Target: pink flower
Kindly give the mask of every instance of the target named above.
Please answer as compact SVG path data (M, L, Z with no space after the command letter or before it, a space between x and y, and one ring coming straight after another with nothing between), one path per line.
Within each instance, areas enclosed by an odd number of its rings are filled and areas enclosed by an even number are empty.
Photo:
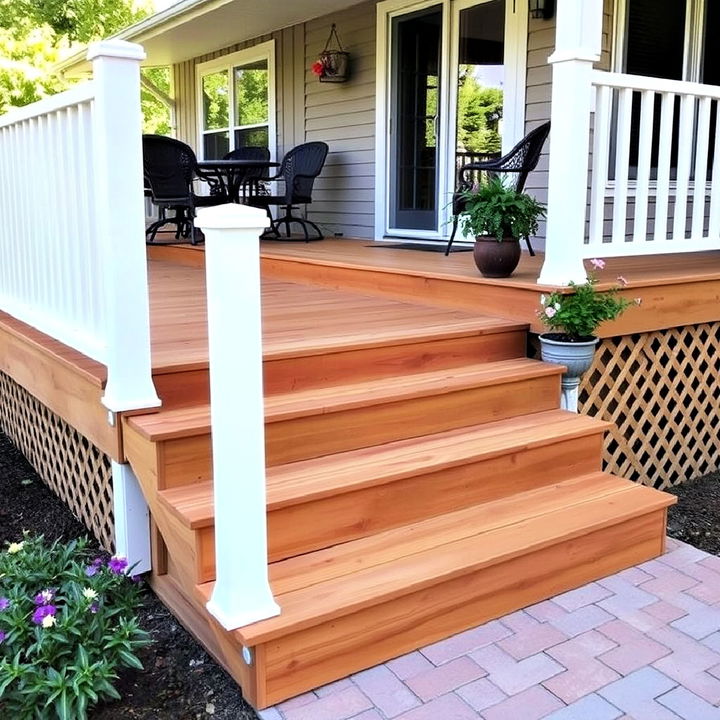
M545 310L545 315L549 318L553 318L556 314L557 312L555 308L551 306L552 307L547 307Z
M590 260L590 262L594 269L599 270L601 270L605 268L605 262L604 260L595 258Z
M325 70L325 66L322 61L318 60L312 64L311 69L314 74L320 77L324 76Z
M620 275L617 277L617 281L624 287L628 286L628 281L624 276Z

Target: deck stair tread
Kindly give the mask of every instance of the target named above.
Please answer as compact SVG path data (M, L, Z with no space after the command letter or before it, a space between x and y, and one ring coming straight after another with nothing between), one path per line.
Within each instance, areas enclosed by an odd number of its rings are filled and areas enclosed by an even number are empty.
M459 367L408 374L396 377L370 380L322 388L315 388L266 396L265 401L266 423L340 411L393 401L453 393L471 387L482 387L559 374L563 371L563 367L524 358L464 365ZM145 437L155 442L210 432L210 405L202 405L164 410L154 414L131 417L128 422Z
M238 629L235 633L237 641L249 646L317 625L396 598L603 528L665 508L674 502L673 497L605 473L597 472L481 505L467 508L279 562L270 565L270 577L275 597L282 610L281 615ZM197 589L206 598L212 591L212 583L205 583Z
M510 452L517 452L559 441L604 432L609 426L607 422L561 410L553 410L435 434L271 467L267 469L268 511L394 481L421 474L426 474L475 460L492 458ZM163 502L188 528L195 529L212 526L214 519L212 481L166 489L158 494Z

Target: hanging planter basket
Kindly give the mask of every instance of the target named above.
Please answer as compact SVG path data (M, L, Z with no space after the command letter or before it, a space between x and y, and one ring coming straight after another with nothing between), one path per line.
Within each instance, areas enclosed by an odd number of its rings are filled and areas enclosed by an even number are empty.
M319 77L319 82L336 83L346 82L349 78L349 61L350 57L348 52L344 51L338 37L335 24L333 24L327 41L324 49L321 53L318 60L313 66L313 70Z

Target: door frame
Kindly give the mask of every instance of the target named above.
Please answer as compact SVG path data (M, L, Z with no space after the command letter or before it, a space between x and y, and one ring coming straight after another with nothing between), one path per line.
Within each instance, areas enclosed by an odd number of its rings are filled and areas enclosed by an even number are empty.
M457 83L449 81L457 72L459 49L459 15L461 11L488 0L383 0L377 4L376 38L375 217L375 240L382 240L389 236L442 240L450 234L451 201L455 183L455 151ZM392 90L391 68L391 23L395 17L427 8L434 5L443 5L443 22L440 53L441 63L439 103L440 110L438 142L439 148L438 179L438 231L426 231L391 229L389 225L390 197L390 158L389 116L392 106L390 94ZM504 52L505 75L502 148L505 153L524 136L525 120L528 24L528 4L522 0L506 0Z

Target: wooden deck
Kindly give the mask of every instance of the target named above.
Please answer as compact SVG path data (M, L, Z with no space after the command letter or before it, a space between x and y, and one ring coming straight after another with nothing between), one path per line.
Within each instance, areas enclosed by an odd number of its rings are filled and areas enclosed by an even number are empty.
M525 252L518 268L510 279L487 279L480 277L469 252L452 253L446 257L441 253L387 248L369 241L346 239L328 239L314 243L265 241L260 245L264 277L307 282L332 288L355 289L362 292L401 299L421 299L434 305L485 313L527 323L535 333L543 331L537 317L540 295L555 288L536 283L544 257L540 252L533 259ZM630 283L623 294L629 298L641 297L642 305L638 308L632 308L619 319L600 328L599 335L605 337L714 321L720 319L720 251L710 252L608 259L606 269L599 274L601 288L613 285L620 274ZM202 246L151 247L151 257L167 257L180 262L201 266L204 258Z

